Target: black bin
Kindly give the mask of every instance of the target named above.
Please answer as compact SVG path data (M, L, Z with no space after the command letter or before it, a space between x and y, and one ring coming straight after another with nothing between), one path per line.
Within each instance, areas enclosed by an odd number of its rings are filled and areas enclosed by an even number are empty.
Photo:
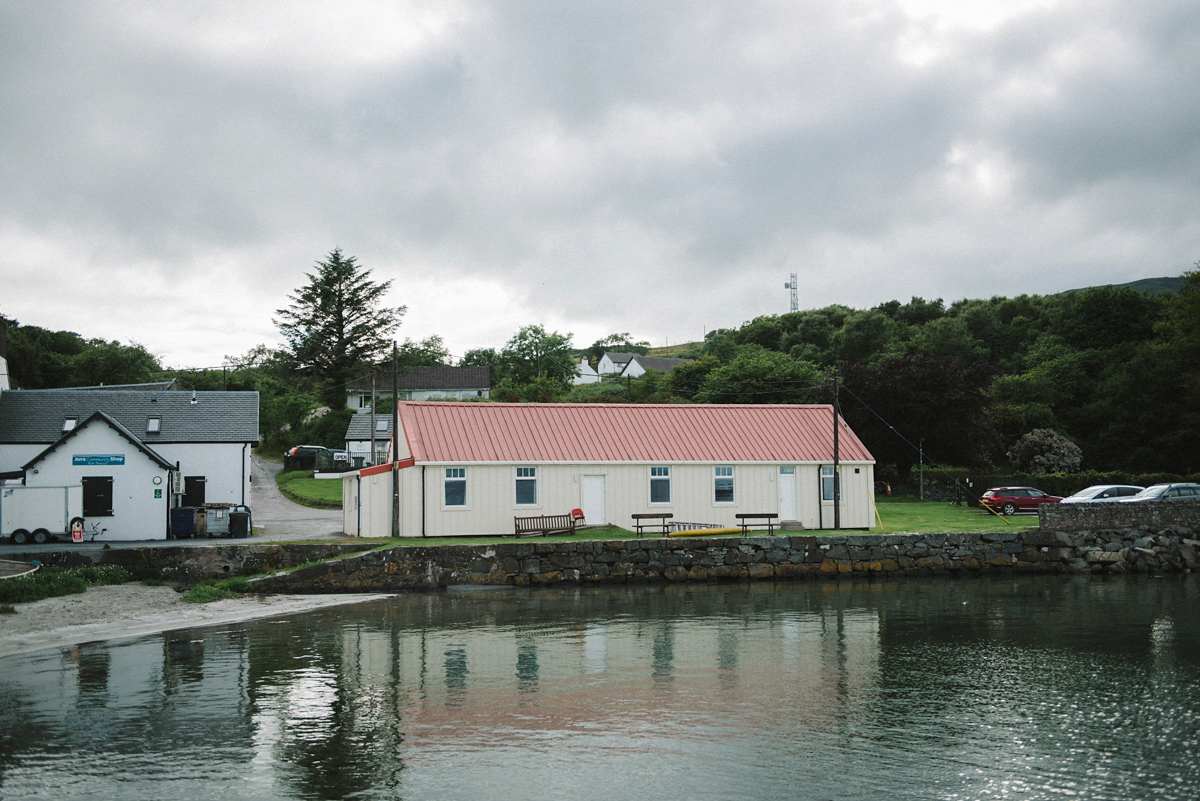
M189 539L195 536L198 530L198 516L204 514L204 510L196 507L176 507L171 510L171 533L174 539Z
M231 511L229 514L229 536L233 538L246 538L250 535L251 525L251 516L249 511Z

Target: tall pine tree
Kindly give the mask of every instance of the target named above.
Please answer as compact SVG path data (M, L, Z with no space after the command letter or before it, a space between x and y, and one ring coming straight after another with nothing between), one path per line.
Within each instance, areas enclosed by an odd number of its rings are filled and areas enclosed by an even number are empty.
M275 323L287 341L289 350L299 366L310 371L318 381L322 399L332 409L345 409L347 383L367 364L375 362L387 353L392 333L399 327L407 307L384 307L383 299L391 284L391 280L378 283L371 280L371 271L359 266L355 257L346 257L336 247L324 261L317 262L317 272L307 274L310 283L288 296L293 302L286 308L278 310Z

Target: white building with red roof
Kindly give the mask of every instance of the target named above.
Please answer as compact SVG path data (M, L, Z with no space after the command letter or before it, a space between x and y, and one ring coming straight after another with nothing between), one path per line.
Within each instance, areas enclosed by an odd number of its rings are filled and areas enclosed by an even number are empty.
M772 513L810 529L834 528L834 414L830 405L536 404L401 402L398 407L399 530L406 537L511 534L514 517L567 514L582 508L588 525L610 523L629 529L634 514L669 513L674 521L726 526L737 525L737 513ZM364 536L389 536L392 524L391 466L386 465L343 474L344 531ZM842 528L865 529L872 525L873 457L840 417L837 437L841 497L838 511Z

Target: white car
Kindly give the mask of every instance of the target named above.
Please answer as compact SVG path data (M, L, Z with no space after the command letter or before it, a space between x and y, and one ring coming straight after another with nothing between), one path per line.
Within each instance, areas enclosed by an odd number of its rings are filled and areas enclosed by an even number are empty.
M1165 483L1152 485L1133 497L1123 499L1125 503L1152 501L1192 500L1200 500L1200 484L1180 483Z
M1107 502L1118 501L1135 495L1144 490L1142 486L1126 485L1093 485L1064 498L1061 503Z

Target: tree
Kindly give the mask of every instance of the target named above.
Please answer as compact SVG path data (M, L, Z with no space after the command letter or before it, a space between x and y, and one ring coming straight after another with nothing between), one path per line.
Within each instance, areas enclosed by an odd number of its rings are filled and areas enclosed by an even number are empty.
M404 342L398 346L397 363L402 368L418 366L446 366L450 364L450 355L441 336L437 335L432 335L418 342L406 338Z
M703 403L803 403L809 399L812 388L825 383L825 377L819 368L812 363L797 361L780 352L746 346L746 350L741 352L727 364L713 368L706 375L694 400Z
M275 323L287 341L291 353L301 368L310 371L321 383L322 398L331 408L345 408L345 385L363 365L374 362L385 355L390 345L390 336L400 324L407 307L387 307L382 303L392 281L376 282L370 279L371 271L360 267L355 257L344 257L336 247L325 260L317 263L316 273L308 273L309 283L290 296L292 304L276 312L279 316Z
M874 368L858 364L842 363L838 366L848 394L841 399L843 415L880 464L893 464L903 477L918 460L918 448L923 438L926 460L961 466L988 464L998 442L991 424L989 399L985 391L991 383L992 367L985 363L964 361L952 356L937 356L922 352L912 352L882 362Z
M594 363L599 361L605 352L635 353L643 356L649 351L650 343L646 341L633 342L630 333L615 333L594 342L585 352L588 359Z
M564 391L569 388L576 373L576 366L572 353L571 334L562 335L557 332L547 332L540 324L522 327L506 344L500 354L500 365L503 379L517 385L527 384L539 379L545 378L561 386Z
M469 350L463 355L459 362L459 366L466 367L489 367L493 383L498 379L497 373L500 365L500 355L492 348L478 348Z
M1017 470L1033 473L1069 473L1078 472L1082 459L1082 451L1078 446L1052 429L1044 428L1031 431L1020 438L1007 455Z

